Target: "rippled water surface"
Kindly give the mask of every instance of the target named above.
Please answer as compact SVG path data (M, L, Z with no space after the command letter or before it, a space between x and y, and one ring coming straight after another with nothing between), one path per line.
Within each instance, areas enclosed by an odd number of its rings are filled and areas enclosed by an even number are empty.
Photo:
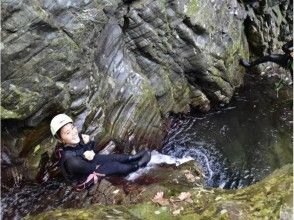
M277 93L274 88L274 82L279 79L269 78L262 79L252 76L247 76L246 81L246 85L239 89L230 104L221 106L208 114L195 113L189 116L179 116L173 119L173 124L162 150L163 153L179 157L186 156L192 156L201 166L205 172L207 185L212 187L231 188L239 188L253 183L261 179L276 169L287 163L292 163L292 103L291 99L292 95L292 86L285 86Z

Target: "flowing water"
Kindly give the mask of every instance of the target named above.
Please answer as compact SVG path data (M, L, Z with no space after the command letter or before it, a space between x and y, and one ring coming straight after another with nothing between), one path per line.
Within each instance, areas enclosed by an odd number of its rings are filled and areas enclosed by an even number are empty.
M202 167L205 177L207 186L211 187L232 188L239 188L253 183L261 179L276 169L287 163L292 163L292 86L285 86L279 91L278 97L271 81L276 79L259 79L249 75L246 80L246 85L238 90L229 105L217 107L207 115L195 112L189 115L172 117L172 123L161 152L172 157L167 157L154 151L150 164L157 164L161 162L180 164L191 157ZM83 193L78 194L74 193L63 183L53 181L42 184L30 183L12 189L5 193L1 193L2 201L1 219L19 219L28 214L32 215L57 208L68 208L83 207L91 203L91 198ZM148 172L149 167L126 177L130 180L136 179L140 173Z
M293 162L292 155L292 86L286 86L277 93L274 88L272 80L278 80L268 78L260 79L255 76L248 75L246 81L246 85L239 89L229 105L224 106L220 106L208 114L195 113L188 116L178 116L173 119L172 127L169 132L164 145L161 151L162 153L178 157L192 156L201 166L205 174L206 184L210 187L233 188L240 188L251 184L261 179L276 169L285 164Z

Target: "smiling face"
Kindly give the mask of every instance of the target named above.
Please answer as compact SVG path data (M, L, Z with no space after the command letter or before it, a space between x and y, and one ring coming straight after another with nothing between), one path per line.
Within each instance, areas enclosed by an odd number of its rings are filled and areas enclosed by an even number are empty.
M80 138L79 137L77 128L71 123L68 123L62 127L60 131L60 135L61 139L64 144L73 145L78 144L80 142Z

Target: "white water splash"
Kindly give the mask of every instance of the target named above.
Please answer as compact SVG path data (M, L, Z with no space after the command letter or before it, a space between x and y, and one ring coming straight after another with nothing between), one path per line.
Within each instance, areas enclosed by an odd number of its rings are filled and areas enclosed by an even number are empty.
M206 164L207 171L209 176L205 178L209 178L207 179L209 180L213 177L214 173L212 169L211 168L208 157L202 152L200 150L193 148L191 148L192 153L194 153L196 155L201 156L204 160L204 161ZM186 152L189 153L189 151Z
M134 181L137 178L143 174L148 172L151 169L155 167L156 167L157 164L163 164L163 163L171 165L172 164L178 166L189 161L194 160L193 158L189 156L187 157L179 158L167 155L162 154L155 150L154 149L151 153L151 159L148 164L144 167L137 170L137 171L130 174L125 178L130 181Z

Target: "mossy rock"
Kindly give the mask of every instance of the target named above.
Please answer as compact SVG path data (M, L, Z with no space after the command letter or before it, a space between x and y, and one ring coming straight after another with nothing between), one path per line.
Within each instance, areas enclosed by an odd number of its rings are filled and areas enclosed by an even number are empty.
M206 189L202 187L198 187L190 188L188 192L191 196L190 199L174 200L178 195L170 196L163 195L163 198L167 199L168 204L162 206L153 202L150 198L139 204L130 205L126 206L122 205L105 206L96 204L84 209L72 209L62 210L60 209L42 213L36 216L30 216L25 219L107 219L200 219L292 219L293 195L293 165L286 165L282 168L277 170L260 182L245 188L236 190L210 189Z

